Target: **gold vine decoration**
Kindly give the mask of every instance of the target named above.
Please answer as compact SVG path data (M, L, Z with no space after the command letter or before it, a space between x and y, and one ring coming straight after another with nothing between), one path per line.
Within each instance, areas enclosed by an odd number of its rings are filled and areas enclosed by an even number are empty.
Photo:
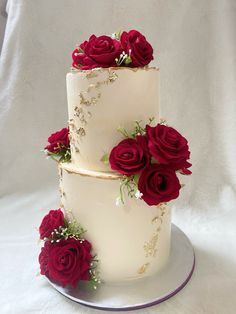
M101 97L100 87L115 82L118 77L114 70L108 69L107 73L108 73L106 80L99 81L93 84L89 84L87 90L79 93L80 99L80 105L74 107L74 117L80 121L81 125L78 129L76 126L74 118L69 120L70 131L70 135L71 147L74 146L75 152L79 152L79 143L80 139L86 135L85 127L92 115L90 111L84 108L92 105L96 105ZM101 69L97 70L86 73L86 77L88 80L94 78L98 77L99 73L101 73ZM92 92L96 95L91 95Z
M157 246L159 238L160 233L161 231L161 227L163 223L163 219L166 213L167 209L167 203L162 203L156 206L159 208L161 212L160 215L155 216L151 221L152 224L158 224L150 240L144 243L144 247L145 255L146 258L151 257L155 257L158 250L157 251ZM144 264L137 270L138 274L142 274L146 272L147 269L150 264L150 262L148 262Z
M152 219L152 224L158 224L158 225L155 231L150 240L144 243L144 250L146 254L146 257L152 256L150 257L155 257L157 252L157 245L161 228L162 223L163 225L163 218L166 212L166 203L162 203L157 206L160 210L161 211L160 215L157 216Z

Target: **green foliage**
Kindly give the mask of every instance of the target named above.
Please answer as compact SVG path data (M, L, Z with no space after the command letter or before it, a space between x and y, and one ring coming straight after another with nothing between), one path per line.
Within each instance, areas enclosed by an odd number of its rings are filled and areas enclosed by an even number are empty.
M137 181L138 183L138 175L136 174L137 175L127 176L123 176L121 180L120 181L120 194L119 198L124 205L124 188L127 192L128 196L132 198L135 197L135 194L138 190Z
M122 32L123 31L120 31L113 33L111 37L117 40L121 40L120 39Z
M133 131L129 134L127 130L125 128L121 127L117 128L117 131L121 133L125 138L136 138L137 135L145 135L146 133L146 128L145 130L146 124L144 127L142 124L142 120L135 120L134 123L134 127ZM153 117L148 119L150 120L148 122L150 126L154 121L156 119Z
M50 157L58 162L70 162L71 160L71 153L70 148L65 148L67 149L61 149L61 151L57 153L54 153L47 150L45 150L46 155Z
M107 153L106 153L102 156L101 161L106 165L110 164L109 163L109 157Z
M131 57L129 53L129 55L124 51L120 54L119 58L117 58L115 59L117 66L125 65L125 66L130 64L132 62L132 58Z

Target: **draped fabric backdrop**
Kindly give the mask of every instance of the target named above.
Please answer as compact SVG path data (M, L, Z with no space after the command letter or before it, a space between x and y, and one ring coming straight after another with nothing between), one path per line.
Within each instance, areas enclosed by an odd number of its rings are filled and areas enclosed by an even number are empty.
M37 256L40 248L37 244L37 228L42 217L48 210L59 206L58 180L56 165L51 161L46 161L44 155L40 150L44 147L49 134L67 124L67 107L65 77L71 62L71 53L76 44L87 38L91 34L109 34L118 30L137 29L144 33L155 49L155 60L152 65L160 66L161 116L187 137L190 143L193 176L185 178L186 184L174 207L173 220L190 238L196 250L196 270L189 284L178 294L162 304L136 312L142 313L185 314L236 314L236 300L234 293L236 286L236 222L235 199L236 161L236 2L223 0L172 0L166 1L142 0L86 0L7 0L7 17L5 17L4 1L1 1L1 34L4 35L0 63L0 195L0 255L0 294L1 314L41 313L45 314L76 313L104 313L73 303L60 295L50 287L45 278L37 276L38 271ZM6 27L4 32L4 19L6 19Z

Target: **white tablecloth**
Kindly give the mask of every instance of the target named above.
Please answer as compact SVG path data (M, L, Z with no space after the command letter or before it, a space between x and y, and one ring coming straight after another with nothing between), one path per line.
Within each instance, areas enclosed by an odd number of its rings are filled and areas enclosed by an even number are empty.
M71 302L52 289L44 278L37 275L39 269L37 259L39 248L37 243L38 235L36 230L42 217L49 209L58 207L59 199L57 184L57 171L53 162L46 161L41 151L50 133L66 125L67 113L65 75L70 65L70 56L74 46L92 34L111 33L115 30L137 28L145 34L155 49L155 63L161 70L161 115L189 139L192 153L193 175L185 179L187 183L175 205L173 220L190 238L196 250L196 269L190 282L180 293L162 304L136 312L142 313L185 314L236 314L236 213L235 209L236 149L235 141L236 131L236 35L236 4L234 0L165 1L115 0L84 0L8 0L8 16L0 62L0 195L0 312L4 314L40 313L44 314L77 313L103 313L103 311L93 310Z

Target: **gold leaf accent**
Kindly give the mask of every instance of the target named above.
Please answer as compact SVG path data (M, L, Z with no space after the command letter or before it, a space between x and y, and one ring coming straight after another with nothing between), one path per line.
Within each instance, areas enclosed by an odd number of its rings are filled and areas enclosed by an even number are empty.
M80 128L76 130L76 133L81 136L85 136L86 133L84 128L80 127Z
M97 77L100 71L96 70L89 70L91 71L87 71L86 76L87 79L89 79Z
M86 91L84 92L80 92L79 97L80 95L80 104L88 106L97 104L98 101L101 97L101 93L99 90L99 88L103 85L108 85L109 83L113 83L118 77L118 75L114 72L116 71L111 71L109 68L107 78L103 81L99 81L94 84L90 84ZM87 96L93 90L97 91L97 92L96 96L85 97L85 93ZM92 77L88 74L86 76L87 79ZM94 77L98 76L98 72L96 76L92 76Z
M70 131L69 133L70 145L72 151L75 150L78 154L79 150L79 146L78 148L79 143L76 142L74 136L73 138L73 133L77 131L75 125L74 119L70 118L68 122Z
M145 241L144 248L144 249L146 253L146 257L153 256L151 257L155 257L157 251L156 246L158 241L159 235L158 233L154 233L150 240L146 242Z
M159 220L160 224L161 225L163 221L161 217L157 216L153 218L152 221L153 224L158 222Z
M95 84L90 84L87 90L87 94L88 93L94 89L96 89L97 85Z
M63 202L66 195L62 187L62 181L63 171L61 167L59 165L58 169L59 175L59 187L60 203L60 208L64 208L64 202Z
M147 269L150 264L151 263L146 263L142 265L138 270L138 274L142 274L146 272Z
M111 72L109 72L109 74L108 79L110 83L113 83L118 77L118 75L113 71Z
M86 99L82 92L79 94L80 98L80 104L83 105L89 106L91 105L95 105L97 103L101 96L101 93L99 93L95 96L91 97L90 99Z
M87 121L86 121L84 109L81 107L77 107L77 105L74 109L74 116L77 116L79 119L81 123L86 124L87 124Z
M148 257L155 257L157 252L157 246L159 238L159 235L161 231L161 227L163 223L163 219L166 213L168 206L167 208L167 203L161 203L156 207L160 210L160 214L151 219L151 223L153 224L157 224L156 229L150 240L145 242L144 245L145 256Z
M103 85L107 85L114 82L118 77L114 70L109 69L105 72L108 76L104 79L95 83L91 83L86 90L79 93L80 100L80 104L74 107L74 117L79 119L73 120L75 119L69 119L70 135L70 140L72 152L79 152L79 146L81 137L86 135L85 129L80 125L82 124L83 126L87 125L88 121L92 116L91 112L85 109L92 105L96 105L101 97L101 93L100 88ZM101 69L93 69L93 70L86 72L86 76L87 80L98 77L101 72ZM76 124L75 123L76 120Z

